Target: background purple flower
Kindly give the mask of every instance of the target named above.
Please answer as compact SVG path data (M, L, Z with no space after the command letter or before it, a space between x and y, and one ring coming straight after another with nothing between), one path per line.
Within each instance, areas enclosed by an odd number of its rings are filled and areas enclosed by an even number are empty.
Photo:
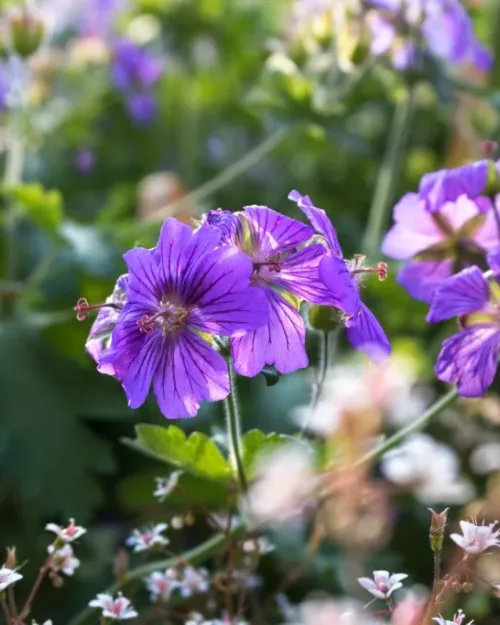
M444 341L435 368L437 377L441 380L450 383L456 383L459 393L466 397L478 397L483 396L494 379L497 369L500 350L500 337L499 286L495 281L491 285L478 267L470 267L444 281L436 291L427 318L429 322L434 323L457 316L460 320L462 330ZM499 253L488 258L491 267L498 267Z
M95 154L93 150L87 147L83 147L78 149L74 157L74 163L75 167L80 173L87 174L93 170L95 166Z
M171 217L162 226L157 249L134 248L124 255L129 271L127 302L112 334L110 347L101 357L100 362L122 368L123 374L120 378L130 407L137 408L144 402L152 384L161 412L168 418L181 418L195 416L201 401L216 401L225 398L229 392L229 383L227 365L223 357L213 349L207 335L235 336L263 325L267 320L267 311L263 295L249 287L253 269L250 260L234 247L216 247L220 239L220 232L207 224L195 231Z

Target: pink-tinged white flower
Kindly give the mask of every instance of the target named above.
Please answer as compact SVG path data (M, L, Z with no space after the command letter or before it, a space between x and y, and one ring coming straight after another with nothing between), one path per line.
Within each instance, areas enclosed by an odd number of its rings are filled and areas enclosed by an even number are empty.
M156 602L161 601L165 602L169 600L173 591L180 586L175 569L170 568L163 572L154 572L144 579L145 584L150 594L150 598L152 602Z
M375 597L381 599L388 599L394 591L402 587L403 586L402 581L408 577L407 574L391 574L387 571L373 571L373 579L365 577L358 578L359 584Z
M183 571L179 584L180 595L185 598L192 596L194 594L203 593L207 591L209 587L208 571L203 568L195 568L191 566L186 566Z
M418 595L410 591L400 602L392 614L391 625L420 625L422 621L425 612L427 601L427 597L424 595Z
M460 526L462 531L462 535L455 533L450 535L451 539L468 554L476 554L484 552L487 548L500 546L500 529L495 530L497 522L486 525L478 525L477 523L465 521L460 521Z
M80 566L80 560L74 556L73 550L70 544L65 544L62 548L56 549L52 544L48 548L48 552L51 556L50 565L53 571L57 573L60 572L68 576L72 576L77 568Z
M165 546L169 544L169 540L161 534L167 529L168 525L164 523L160 523L149 528L142 530L135 529L130 537L127 539L126 544L131 547L132 547L134 552L140 552L149 550L155 548Z
M271 454L266 454L260 458L260 470L257 478L251 486L242 505L251 521L256 524L279 523L298 515L312 498L315 486L314 474L310 456L307 449L304 445L294 444L279 449Z
M20 580L23 576L12 569L3 566L0 569L0 591L2 591L12 584Z
M177 487L179 479L183 472L181 471L173 471L169 477L165 478L159 477L155 478L156 488L153 494L160 502L164 501L175 489Z
M96 599L92 600L89 604L89 607L100 608L102 612L102 617L106 619L119 620L124 620L136 618L138 615L131 604L130 600L126 598L119 592L115 600L112 595L106 594L98 594Z
M351 606L346 601L339 601L327 598L328 599L314 599L304 602L300 607L300 617L297 619L292 619L293 624L302 625L368 625L370 622L368 618L363 616L356 608Z
M44 528L48 531L54 532L59 540L65 543L69 543L75 541L88 531L84 527L76 525L74 519L70 519L69 523L66 527L62 527L56 524L52 523L48 523Z
M460 610L454 615L453 620L446 620L441 616L431 619L435 621L440 625L463 625L463 621L464 621L466 617L462 610ZM472 625L474 621L472 620L466 625Z

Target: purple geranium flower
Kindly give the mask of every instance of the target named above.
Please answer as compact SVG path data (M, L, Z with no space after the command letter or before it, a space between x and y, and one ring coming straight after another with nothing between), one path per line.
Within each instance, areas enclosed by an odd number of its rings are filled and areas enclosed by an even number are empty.
M310 227L280 214L265 206L246 206L243 212L235 213L220 210L208 212L207 222L219 228L223 244L235 246L246 253L253 263L252 283L255 291L262 293L266 300L269 313L269 322L258 329L249 331L231 340L231 348L236 370L239 374L252 377L258 374L266 364L274 365L280 373L289 373L309 365L305 346L305 324L299 312L300 299L311 301L324 301L328 294L319 277L318 267L325 250L322 245L303 246L314 236L314 230Z
M370 0L367 5L373 8L367 13L368 25L371 35L371 52L376 56L387 54L391 56L394 67L398 69L405 69L414 65L417 61L418 47L422 45L433 55L452 64L458 64L470 60L479 70L489 70L492 65L492 55L480 43L474 35L472 20L459 0Z
M299 192L294 190L287 196L296 203L308 218L318 234L322 235L325 239L330 251L322 258L319 269L320 276L330 293L333 302L319 301L320 304L328 303L335 306L344 312L346 316L345 324L347 329L347 336L354 348L363 351L374 360L379 360L388 356L391 351L391 346L383 329L369 308L361 301L359 293L360 278L363 273L378 273L380 278L385 278L387 268L384 262L375 269L363 267L364 256L356 256L353 261L349 261L344 258L335 230L325 211L314 206L309 196L302 196Z
M253 269L249 259L234 247L218 247L221 235L219 230L206 224L195 231L171 217L163 225L156 249L134 248L124 255L128 268L127 302L120 314L111 336L111 344L99 357L99 365L112 365L125 390L130 408L137 408L144 402L152 384L161 412L168 418L181 418L195 416L201 401L216 401L224 398L230 393L227 365L222 355L213 349L211 336L236 336L249 330L254 330L268 321L265 297L249 287Z
M456 383L459 393L466 397L478 397L483 396L494 379L497 370L500 351L500 286L498 282L500 253L488 255L488 262L492 269L493 276L488 280L479 267L469 267L443 282L436 291L426 320L433 323L458 316L462 330L444 341L435 368L437 377L444 382Z
M404 196L394 208L394 225L387 233L382 244L382 250L385 255L399 260L414 259L403 267L398 276L398 282L403 285L414 298L429 302L436 286L466 264L481 264L487 251L492 251L498 247L499 234L494 213L497 209L488 198L482 196L473 201L465 195L460 195L456 201L448 201L429 211L427 200L414 193L409 193Z

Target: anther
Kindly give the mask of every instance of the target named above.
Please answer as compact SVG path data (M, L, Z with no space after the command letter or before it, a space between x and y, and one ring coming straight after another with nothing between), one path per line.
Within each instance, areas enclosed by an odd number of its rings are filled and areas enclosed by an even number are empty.
M148 333L152 331L154 327L154 322L157 316L155 315L151 316L145 315L137 322L140 330L145 333Z
M498 143L496 141L490 140L486 140L481 143L482 152L486 159L491 159L493 155L497 152L498 147Z
M103 308L111 308L118 309L117 305L113 303L104 303L93 305L89 305L87 298L79 298L74 309L77 314L77 321L84 321L88 316L90 311L99 310Z

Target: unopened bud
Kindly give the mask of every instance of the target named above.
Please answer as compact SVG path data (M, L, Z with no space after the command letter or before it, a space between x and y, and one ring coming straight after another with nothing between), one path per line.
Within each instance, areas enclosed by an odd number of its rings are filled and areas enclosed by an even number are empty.
M481 145L482 151L486 159L492 159L495 153L498 149L498 144L496 141L490 140L486 140L481 143Z
M195 518L192 512L190 511L185 515L184 520L185 524L188 526L192 526L195 522Z
M120 549L117 554L114 560L114 570L115 576L119 581L127 574L129 567L129 555L125 549Z
M6 553L5 567L12 570L15 570L17 566L16 548L15 547L11 547L6 549L7 555Z
M49 574L50 580L51 578L52 583L55 588L59 588L63 587L64 583L64 582L63 578L59 575L58 575L56 571L51 571Z
M458 581L455 581L450 584L450 588L453 592L458 593L460 593L462 588L462 584Z
M472 592L474 586L473 585L471 582L466 582L462 583L462 589L461 589L463 593L468 593Z
M34 54L40 47L44 39L46 32L46 25L43 19L37 13L27 10L23 10L10 14L7 19L10 42L12 51L22 57L26 58Z
M315 305L308 306L307 317L308 326L313 330L328 332L336 330L342 323L342 318L340 313L334 307Z
M431 515L431 521L429 535L430 544L432 552L439 552L442 550L449 507L437 514L433 509L429 508Z

